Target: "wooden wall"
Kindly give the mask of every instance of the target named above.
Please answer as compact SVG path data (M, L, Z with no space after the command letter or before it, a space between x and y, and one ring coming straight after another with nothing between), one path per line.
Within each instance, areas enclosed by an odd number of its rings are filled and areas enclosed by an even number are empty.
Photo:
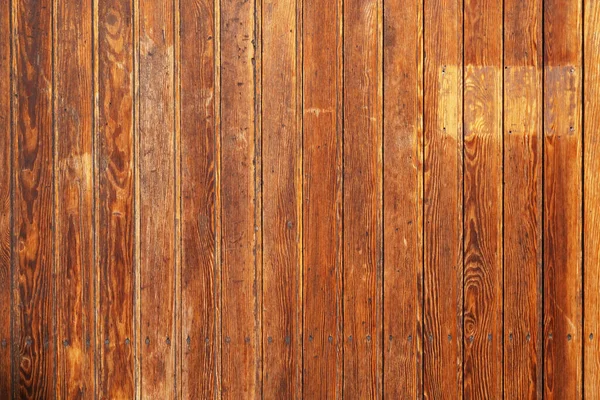
M165 399L425 398L430 399L600 399L600 1L590 0L0 0L0 398Z

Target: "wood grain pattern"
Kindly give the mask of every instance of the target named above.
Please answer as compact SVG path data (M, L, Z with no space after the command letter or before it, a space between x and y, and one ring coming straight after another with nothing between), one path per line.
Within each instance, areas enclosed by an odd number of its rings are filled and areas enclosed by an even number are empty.
M14 344L13 373L15 397L26 398L49 398L54 393L56 380L54 322L54 283L53 182L53 119L52 112L53 90L52 55L54 11L50 0L17 0L12 2L14 38L13 46L15 89L13 124L14 134L13 148L14 154L14 206L13 225L15 261L13 273L14 303L13 340Z
M422 168L423 122L423 12L422 3L418 1L385 1L384 6L383 37L384 48L383 83L384 124L383 143L383 213L384 269L383 276L384 326L383 342L384 346L383 395L390 398L420 398L422 390L422 278L422 260L423 172ZM415 43L416 47L403 45L406 42Z
M4 393L0 398L8 398L13 391L11 375L11 362L12 358L11 345L11 327L12 317L11 306L12 302L11 292L12 250L11 246L12 238L11 231L12 210L11 157L12 153L11 104L12 83L11 48L12 39L11 30L11 10L9 2L3 2L0 6L0 36L4 38L0 43L0 321L4 321L0 326L0 393Z
M55 194L55 229L56 313L56 365L57 377L55 394L57 398L90 398L94 392L95 325L94 314L94 285L93 162L93 148L92 43L93 39L91 2L74 2L61 0L54 3L56 8L54 46L54 100Z
M465 398L502 398L502 374L500 370L502 357L502 181L502 0L466 0L464 7L464 163L463 208L464 250L464 305L463 328L464 358L463 362L464 386L463 393Z
M344 376L344 398L373 398L381 395L381 364L382 360L381 323L381 203L381 142L381 67L379 61L379 21L381 10L377 0L362 1L353 0L344 2L344 73L343 222L344 245L343 262Z
M544 217L544 397L548 399L577 399L582 397L582 194L582 154L581 53L582 35L581 24L582 6L579 0L551 0L544 2Z
M583 356L584 360L583 379L584 390L583 397L591 399L597 397L600 392L600 347L599 343L600 321L600 294L598 290L600 281L600 177L598 173L600 169L600 141L598 137L598 130L600 126L600 67L600 36L597 31L600 21L600 4L592 1L584 1L584 55L583 66L584 70L583 83L584 98L583 111L584 118L583 146L584 158L583 162L584 186L584 208L583 225L584 251L583 258L584 262L583 271L584 327L583 331L584 351Z
M190 398L483 398L574 399L597 397L600 374L599 323L600 243L598 232L598 127L600 7L592 0L35 0L5 0L0 7L0 93L0 398Z
M304 0L303 5L303 29L302 33L303 65L303 226L303 393L305 398L323 398L328 396L338 399L342 397L342 369L344 336L342 328L342 130L342 87L342 0L328 0L324 3L317 0Z
M510 0L505 2L504 33L504 204L504 371L504 395L508 398L522 397L532 399L542 399L542 285L542 74L542 1L525 2Z
M301 326L301 265L300 248L302 235L301 202L302 197L301 156L301 134L298 113L298 90L300 80L298 58L298 12L296 0L267 0L262 3L262 75L269 78L262 81L262 156L263 172L262 199L263 253L263 295L262 300L263 396L267 398L302 398L301 375L302 335Z
M132 1L98 0L95 12L96 30L96 88L97 92L96 111L96 155L98 195L96 207L97 308L97 346L98 350L96 386L97 396L102 399L119 398L131 398L134 393L134 328L133 321L134 299L134 175L133 142L134 138L133 81L134 56L133 31L133 6Z
M425 3L424 49L426 58L424 77L424 212L424 329L423 351L424 367L424 397L429 398L462 398L462 342L463 270L462 161L463 157L462 116L462 2L458 0L439 0Z
M255 18L256 4L250 1L236 0L221 3L221 40L220 44L221 74L221 164L220 168L221 214L221 279L222 335L221 339L222 357L222 396L226 398L259 398L261 394L261 335L259 294L262 290L260 270L260 235L262 227L257 215L260 210L260 155L260 133L257 129L258 123L256 112L258 67L260 63L258 46L260 40Z
M140 221L140 252L139 256L140 270L141 308L140 335L142 342L140 352L141 398L171 399L175 397L175 245L176 238L175 229L175 149L174 32L174 5L172 1L163 0L151 2L142 1L139 5L139 92L139 152L138 156L140 203L138 208Z
M181 159L182 244L181 318L182 357L181 364L182 394L185 399L214 398L216 387L216 360L219 354L216 333L216 306L215 288L216 282L216 205L215 201L216 183L216 171L215 78L215 45L214 2L207 0L196 1L182 0L180 6L185 12L181 13ZM197 371L204 371L200 376Z

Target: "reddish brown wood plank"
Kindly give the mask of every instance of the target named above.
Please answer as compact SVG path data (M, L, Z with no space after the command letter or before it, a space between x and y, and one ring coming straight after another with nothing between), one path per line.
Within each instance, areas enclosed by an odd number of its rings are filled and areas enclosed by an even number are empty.
M584 166L584 215L583 220L584 246L584 305L584 328L583 332L584 348L584 366L583 375L585 392L583 397L591 399L597 397L600 393L600 315L600 246L600 177L598 173L600 169L600 141L598 137L600 126L600 49L600 4L593 1L585 1L584 42L584 111Z
M382 357L381 328L381 198L382 167L381 162L382 135L381 128L381 66L379 62L379 33L380 3L375 0L345 0L344 5L344 117L343 180L343 228L344 246L343 259L344 361L344 396L350 398L373 398L381 395L381 361Z
M423 45L422 41L423 13L422 1L384 1L383 41L384 49L383 79L384 125L383 139L384 249L384 379L383 393L386 398L421 398L422 386L422 271L422 224L423 206L422 202L423 88Z
M53 119L52 115L53 87L52 65L53 23L53 9L51 0L16 0L12 2L13 10L14 47L13 51L15 86L13 125L14 133L13 149L14 193L13 227L15 260L13 280L14 293L13 306L15 316L13 335L14 349L13 362L15 385L15 396L22 398L51 398L55 392L56 367L55 363L53 251Z
M544 393L546 399L576 399L582 397L582 197L582 124L581 83L582 5L580 0L549 0L544 2L544 205Z
M182 169L181 173L182 203L182 300L181 307L182 329L182 393L184 398L214 398L216 386L216 360L218 353L215 331L216 327L215 266L215 229L216 225L215 194L216 175L215 164L216 151L215 110L215 61L214 2L210 0L181 0L181 145Z
M424 106L424 306L423 356L424 360L424 396L428 398L462 398L462 307L463 303L462 288L463 277L462 154L463 145L462 134L462 0L437 0L424 2L424 47L425 51Z
M139 5L139 92L139 152L138 156L140 201L139 207L140 230L138 239L140 243L140 296L141 318L140 381L142 398L170 399L175 397L175 239L175 117L174 64L174 2L170 0L159 0L149 2L141 1Z
M301 375L302 356L301 343L302 338L301 277L301 188L301 148L302 140L298 115L298 92L300 77L298 70L298 0L265 0L262 4L262 64L263 84L261 92L262 104L262 156L263 170L262 213L263 235L263 332L262 337L263 359L263 397L268 398L302 398Z
M306 398L342 398L342 354L343 339L341 307L342 269L342 223L341 219L342 147L342 0L329 0L325 3L315 0L304 0L303 5L303 29L302 33L303 69L303 249L303 393Z
M97 190L96 220L97 244L97 344L98 348L96 389L97 397L104 399L134 397L134 335L133 320L134 298L134 244L133 142L133 6L132 1L98 0L96 12L96 84L97 102L96 106Z
M256 111L258 70L259 32L255 29L259 25L255 19L255 2L242 0L221 2L220 18L221 106L221 153L220 180L221 202L221 239L222 335L221 339L222 355L222 396L226 398L259 398L261 393L260 298L260 240L261 224L257 217L260 211L259 185L260 169L260 134L257 129L259 118Z
M56 300L56 371L57 377L55 394L58 398L93 397L94 385L95 334L93 212L93 139L92 44L93 38L91 1L77 2L57 0L56 5L54 52L55 101L54 105L55 187L55 224Z
M11 131L11 85L12 81L11 74L11 45L12 41L11 28L11 14L10 1L0 3L0 36L4 38L0 43L0 318L3 322L0 326L0 393L5 393L8 398L12 392L11 365L12 356L11 347L11 323L12 319L11 306L11 274L12 252L11 245L12 231L11 222L12 218L11 151L12 144Z
M464 311L463 330L464 355L463 364L464 398L502 398L502 392L502 291L502 65L502 0L466 0L464 7L464 171L464 215L463 219L464 239Z
M504 179L504 336L504 392L506 398L542 399L542 270L542 139L542 70L541 25L542 1L523 2L518 0L506 0L505 4L504 33Z

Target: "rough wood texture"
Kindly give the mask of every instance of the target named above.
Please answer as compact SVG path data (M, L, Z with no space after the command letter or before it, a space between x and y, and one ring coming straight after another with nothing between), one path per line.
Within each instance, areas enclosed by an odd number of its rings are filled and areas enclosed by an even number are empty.
M133 321L134 299L134 190L134 160L133 71L134 67L133 20L133 3L114 0L98 0L95 12L96 30L95 85L97 93L96 108L96 160L98 196L96 202L96 253L97 271L96 275L97 333L96 338L98 351L96 384L98 397L102 399L121 398L131 398L134 393L134 326Z
M142 342L139 350L141 398L171 399L175 397L175 270L176 266L175 199L175 150L174 31L174 2L167 0L155 1L141 1L139 5L139 115L137 115L139 148L138 160L140 201L138 208L140 223L139 241L140 285L141 296L139 302L141 319L138 333Z
M301 132L298 117L298 91L300 80L298 58L298 17L297 0L265 0L262 4L262 75L267 78L262 80L262 147L263 178L262 195L263 253L263 300L262 304L263 394L264 398L301 398L302 315L301 310L301 243L302 227L301 210L302 188L301 165Z
M424 329L423 333L424 385L424 396L428 398L462 398L462 358L463 256L463 224L462 173L463 166L462 113L462 2L458 0L439 0L425 3L424 46L426 58L424 80L424 222Z
M342 348L344 341L342 326L342 196L342 47L342 0L327 0L326 4L316 0L305 0L303 4L303 138L303 367L303 393L305 398L342 398Z
M544 399L577 399L582 397L582 204L582 88L581 84L582 68L581 52L582 36L582 3L577 0L548 0L544 5L544 208Z
M423 7L420 1L387 0L384 4L383 39L384 48L383 83L384 122L383 153L384 261L383 289L384 313L383 342L384 346L383 395L389 398L420 398L422 394L422 280L423 244L422 240L423 142ZM405 46L406 42L415 43L417 47Z
M216 333L216 310L217 306L215 294L216 276L216 205L215 200L216 168L215 81L215 39L214 2L210 0L181 0L181 8L189 11L181 13L181 169L182 244L181 319L182 358L181 362L182 396L191 399L216 397L216 359L220 355ZM198 370L204 372L198 376Z
M257 103L257 78L260 73L257 59L260 36L256 29L255 10L256 5L253 1L237 0L221 3L221 56L221 158L220 177L222 231L221 244L221 294L222 320L221 324L222 372L222 396L226 398L261 398L261 335L259 294L262 290L261 283L260 247L261 222L257 217L260 207L260 135L255 107Z
M0 36L5 39L0 41L0 321L4 321L0 326L0 393L6 393L5 397L9 397L12 392L11 367L12 354L11 349L11 283L12 279L11 270L12 251L11 246L12 191L11 178L11 149L12 145L11 132L11 95L12 91L11 84L11 11L9 2L3 2L0 6Z
M65 399L93 397L94 389L95 329L94 278L93 167L93 138L92 43L93 39L91 2L76 2L60 0L56 2L54 49L54 94L55 192L55 230L56 312L56 371L61 371L57 376L56 397Z
M542 285L542 72L542 1L523 2L516 0L509 0L505 2L504 33L504 204L504 393L506 398L542 399Z
M502 398L502 392L502 271L502 39L502 0L465 0L464 11L464 184L463 188L464 202L463 228L464 232L464 284L463 336L464 350L464 398Z
M600 290L600 227L600 143L598 135L600 127L600 37L597 30L600 25L600 3L592 1L585 1L584 40L584 68L585 74L583 78L584 96L584 135L583 140L584 162L583 166L584 182L584 213L583 222L584 252L583 256L584 262L583 272L584 285L583 289L584 327L583 331L584 351L584 368L583 372L584 386L583 397L591 399L597 396L600 392Z
M168 399L173 398L482 398L573 399L597 397L600 370L599 323L600 245L597 211L600 193L597 131L600 117L600 7L592 0L0 0L0 129L0 398Z
M381 68L379 61L379 31L380 5L377 0L362 1L354 0L344 2L344 83L343 180L343 224L344 246L343 256L344 394L351 398L373 398L381 394L381 360L382 356L381 329L381 206L381 92L380 88Z
M53 42L53 9L51 0L16 0L12 2L13 8L13 67L15 95L13 101L13 171L14 175L13 244L14 257L13 276L13 373L15 398L50 398L55 394L57 370L55 364L55 323L54 238L53 176L54 172L53 143L53 70L52 50Z

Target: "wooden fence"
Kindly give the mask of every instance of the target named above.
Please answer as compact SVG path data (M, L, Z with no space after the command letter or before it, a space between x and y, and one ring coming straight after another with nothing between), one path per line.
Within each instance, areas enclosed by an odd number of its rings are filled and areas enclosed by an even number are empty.
M0 17L0 398L199 399L296 398L559 399L600 399L600 0L1 0Z

